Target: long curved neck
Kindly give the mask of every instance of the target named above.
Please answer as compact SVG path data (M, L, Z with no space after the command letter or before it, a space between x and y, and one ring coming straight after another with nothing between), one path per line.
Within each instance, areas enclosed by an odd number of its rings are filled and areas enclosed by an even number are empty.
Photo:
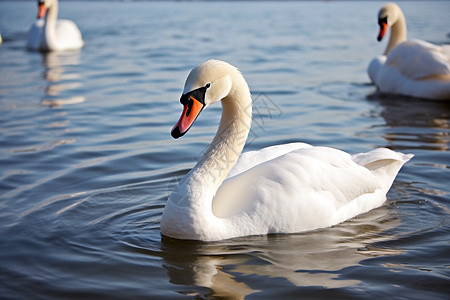
M41 37L40 46L39 48L44 51L48 51L56 49L56 25L58 14L58 1L54 1L51 6L47 9L45 17L44 33Z
M394 47L403 42L406 41L407 37L407 30L405 18L401 10L399 10L398 13L398 18L396 22L391 26L391 30L390 37L388 44L384 53L384 55L387 55Z
M235 164L241 154L249 133L251 125L252 103L251 96L245 83L245 89L237 93L231 94L222 100L222 115L219 127L213 140L201 159L191 171L190 180L195 181L196 186L201 188L203 191L207 191L214 194L222 183L231 169ZM211 203L204 203L210 207ZM212 202L212 199L207 200Z

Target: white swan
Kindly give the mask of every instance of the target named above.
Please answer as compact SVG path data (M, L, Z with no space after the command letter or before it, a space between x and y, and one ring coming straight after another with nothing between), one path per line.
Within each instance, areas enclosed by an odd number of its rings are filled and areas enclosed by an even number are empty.
M58 0L38 0L38 18L35 23L31 26L28 36L27 47L31 50L43 52L73 50L82 48L84 44L80 31L74 22L70 20L57 20L58 14Z
M369 77L381 92L404 95L421 98L440 100L450 100L450 45L439 46L420 40L411 40L407 41L406 32L406 22L403 13L398 5L391 3L387 3L381 8L378 15L380 30L377 41L381 41L389 26L391 30L390 38L384 54L373 59L370 64L368 70Z
M402 165L412 157L383 148L352 156L339 150L325 147L315 147L301 142L274 146L241 154L251 126L252 99L246 81L236 68L222 61L210 60L193 69L188 76L180 101L184 106L182 116L172 130L172 137L177 138L185 134L204 107L221 100L223 109L217 134L201 159L183 179L169 197L161 219L161 233L172 238L211 241L243 236L276 233L291 233L331 226L382 205L388 190Z

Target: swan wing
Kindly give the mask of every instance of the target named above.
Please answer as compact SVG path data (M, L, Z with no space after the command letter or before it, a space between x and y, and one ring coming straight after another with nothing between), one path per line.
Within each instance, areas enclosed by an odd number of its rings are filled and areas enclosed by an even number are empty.
M56 37L58 44L58 50L69 50L82 48L84 44L81 33L77 26L74 22L70 20L61 19L56 22Z
M382 205L386 198L386 194L401 167L413 155L404 155L384 148L353 156L336 149L324 147L307 147L298 149L264 162L225 180L215 195L213 202L213 214L220 218L225 218L235 225L229 227L239 231L237 235L298 232L331 226Z
M265 162L286 154L286 153L301 149L307 148L311 148L312 146L305 143L298 143L293 143L278 145L267 147L260 150L254 151L248 151L241 154L238 160L235 165L230 171L227 177L228 178L235 176Z
M415 80L431 79L435 77L441 77L450 76L450 61L448 56L444 47L439 46L420 40L411 40L402 43L395 47L387 56L386 64L395 68L404 76L410 79Z
M216 216L226 217L243 213L247 215L269 215L267 221L279 222L276 219L293 221L289 232L320 227L317 222L320 218L325 226L329 226L335 212L363 195L376 195L375 207L381 205L385 199L384 193L380 198L376 191L389 189L391 182L386 183L379 179L367 168L356 163L348 153L331 148L309 146L289 152L264 162L225 180L215 195L213 202L213 211ZM302 223L305 228L298 228L298 222ZM294 216L285 217L287 215L294 214ZM382 187L389 184L387 188Z

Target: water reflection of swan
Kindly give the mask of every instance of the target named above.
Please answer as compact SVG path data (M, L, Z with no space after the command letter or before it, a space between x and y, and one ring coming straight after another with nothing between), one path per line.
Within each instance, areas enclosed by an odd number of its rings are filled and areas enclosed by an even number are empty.
M69 73L64 68L71 65L79 65L79 53L75 52L71 53L63 53L51 52L43 55L43 64L46 69L44 73L44 78L48 83L45 89L46 95L41 104L54 107L64 105L80 103L85 101L85 96L75 96L64 98L60 98L60 93L80 87L81 83L76 80L80 78L79 74Z
M357 265L362 260L373 257L399 254L402 251L385 248L378 248L373 245L377 243L395 238L395 236L383 234L386 231L395 228L400 222L389 208L385 206L340 225L326 230L320 230L303 234L275 235L250 237L233 239L222 242L204 243L192 241L183 241L167 238L162 239L161 255L163 259L163 265L173 285L185 286L176 289L183 294L190 292L192 296L201 296L202 291L191 286L208 288L203 294L215 297L221 297L233 299L243 299L247 295L258 292L262 288L255 284L256 278L278 278L282 283L284 278L295 286L321 286L329 288L334 288L354 285L359 283L358 279L347 279L339 278L339 274L346 268ZM243 279L247 276L252 276L252 280L248 281Z
M443 151L447 151L450 143L449 131L450 125L450 103L437 101L427 101L402 97L394 95L381 95L377 93L367 97L370 101L376 101L380 104L381 110L380 114L386 122L387 129L384 138L390 143L395 145L394 148L401 150L404 143L408 143L406 147L409 149L422 149Z
M200 296L213 295L211 296L227 299L244 299L246 295L251 294L255 292L247 284L236 281L234 276L222 268L232 265L239 265L246 262L246 258L238 256L234 257L226 255L204 255L209 250L201 248L203 245L194 244L192 248L185 245L181 246L183 248L183 255L179 256L169 255L164 254L164 261L163 266L167 273L172 284L189 287L192 286L206 288L204 295L197 289L189 292L191 296ZM173 242L167 242L167 238L163 243L167 252L167 248L178 249L180 246L168 245ZM224 251L226 251L226 246L220 247ZM186 294L183 290L181 293Z

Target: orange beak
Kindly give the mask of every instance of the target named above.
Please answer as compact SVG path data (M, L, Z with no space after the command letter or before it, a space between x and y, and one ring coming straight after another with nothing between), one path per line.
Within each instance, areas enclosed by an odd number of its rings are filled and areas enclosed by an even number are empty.
M173 128L171 132L172 137L176 139L184 135L190 128L200 113L203 109L205 105L203 103L192 96L190 96L188 102L184 106L182 114L179 120Z
M38 8L38 19L42 19L40 18L44 17L46 9L45 11L45 4L44 2L40 2Z
M379 23L380 29L379 34L377 38L378 41L381 41L384 36L386 32L388 27L387 23L383 22L381 22Z

